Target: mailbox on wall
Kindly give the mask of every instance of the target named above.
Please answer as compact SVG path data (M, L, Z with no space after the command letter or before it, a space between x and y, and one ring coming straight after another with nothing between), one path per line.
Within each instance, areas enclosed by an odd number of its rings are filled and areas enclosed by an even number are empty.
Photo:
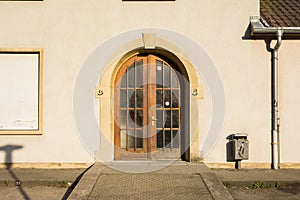
M248 134L244 133L235 133L237 134L233 134L226 138L230 141L227 144L227 160L236 162L235 167L236 169L240 169L241 167L241 161L244 160L248 160L249 158L249 147Z
M248 135L243 133L237 133L239 134L235 134L232 136L232 140L233 156L234 160L248 160L249 156L249 143L248 138L247 140Z

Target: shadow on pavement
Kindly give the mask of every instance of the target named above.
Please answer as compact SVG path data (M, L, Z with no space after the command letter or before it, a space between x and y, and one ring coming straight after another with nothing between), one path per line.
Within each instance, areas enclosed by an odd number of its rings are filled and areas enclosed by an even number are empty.
M11 167L12 167L13 161L12 157L12 152L15 150L23 148L23 146L17 145L8 145L0 147L0 151L4 151L5 153L5 161L6 168L7 170L14 180L16 185L18 188L18 189L24 198L26 200L30 200L29 196L26 193L22 187L21 182L21 181L13 171Z
M63 200L67 200L70 195L74 189L77 185L78 183L86 172L94 165L92 165L86 169L77 177L73 183L68 189L64 195L62 199Z

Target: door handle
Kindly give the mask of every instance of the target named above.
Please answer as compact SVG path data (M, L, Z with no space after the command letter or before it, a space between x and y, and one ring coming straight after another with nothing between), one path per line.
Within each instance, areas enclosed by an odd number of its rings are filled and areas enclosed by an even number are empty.
M155 125L155 121L157 121L157 120L153 115L151 118L151 123L153 127Z

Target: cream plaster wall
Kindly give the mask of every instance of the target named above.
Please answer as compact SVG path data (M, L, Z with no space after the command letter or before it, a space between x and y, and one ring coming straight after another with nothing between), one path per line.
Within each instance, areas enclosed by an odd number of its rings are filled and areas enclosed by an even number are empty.
M113 36L128 31L142 28L151 27L173 30L190 38L201 46L215 63L223 81L226 97L226 114L222 132L213 150L204 158L205 162L216 163L226 163L226 138L229 134L237 132L248 132L250 142L250 160L246 162L265 163L270 163L270 54L267 52L263 41L242 40L243 36L249 23L249 17L259 14L258 1L220 0L216 1L192 0L177 0L173 2L121 2L121 0L47 0L40 2L0 2L0 22L3 28L0 35L0 48L44 48L44 81L43 136L18 136L0 135L0 147L10 144L23 145L22 149L14 151L13 158L14 162L93 162L94 158L86 150L81 143L77 133L73 115L73 90L77 75L83 63L92 51L99 45ZM300 83L298 67L300 63L297 53L300 49L299 42L291 41L283 41L283 45L279 51L280 61L280 97L282 145L281 153L283 162L300 162L299 158L292 153L299 151L299 145L296 144L300 137L297 131L297 112L300 108L297 103L300 99L300 95L297 91L297 87ZM209 97L209 91L204 86L204 99L199 99L195 102L200 105L199 120L199 143L204 140L209 127L211 108ZM0 152L0 160L4 158L4 153ZM181 56L188 60L188 55Z
M297 152L299 152L300 148L299 142L300 140L299 128L300 98L299 88L300 84L300 58L299 54L300 50L300 41L284 41L280 49L279 54L279 79L280 83L279 88L279 92L280 126L281 124L280 131L281 155L281 161L285 163L299 163L299 157Z

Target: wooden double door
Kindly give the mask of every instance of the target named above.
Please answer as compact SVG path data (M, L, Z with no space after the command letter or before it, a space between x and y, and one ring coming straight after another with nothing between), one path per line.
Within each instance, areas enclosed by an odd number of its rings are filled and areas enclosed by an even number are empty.
M115 80L114 99L114 131L115 159L176 159L181 157L181 140L182 136L181 127L181 98L180 83L177 72L166 62L160 58L153 55L145 56L134 56L123 64L118 72Z

